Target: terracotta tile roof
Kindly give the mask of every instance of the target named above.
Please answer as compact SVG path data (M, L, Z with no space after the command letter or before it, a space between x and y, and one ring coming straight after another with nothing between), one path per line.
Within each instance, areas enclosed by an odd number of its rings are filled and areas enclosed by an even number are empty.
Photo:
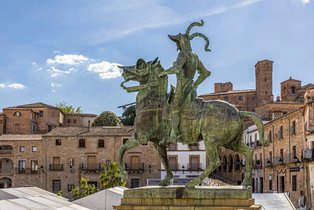
M202 94L204 95L199 95L199 97L207 96L220 95L234 94L239 93L254 92L257 90L253 89L248 89L246 90L234 90L222 92L212 93Z
M49 108L60 109L54 106L49 105L41 102L36 102L38 103L27 104L15 106L6 107L5 109L18 108L37 108L44 107Z
M42 140L42 135L37 134L33 135L24 135L8 134L3 134L5 135L0 135L0 141L26 141L35 140L39 141Z
M42 136L92 136L123 136L127 135L128 136L133 134L134 128L131 126L110 126L106 127L90 127L89 129L86 127L59 127L55 128L50 132Z
M99 116L95 114L83 113L65 113L65 116L75 116L90 117L96 117Z

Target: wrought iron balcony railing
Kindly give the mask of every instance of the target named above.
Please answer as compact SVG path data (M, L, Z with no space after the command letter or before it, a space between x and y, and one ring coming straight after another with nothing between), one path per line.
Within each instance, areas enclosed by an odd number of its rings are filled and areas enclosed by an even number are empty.
M64 169L63 168L63 164L49 164L49 170L52 171L63 171Z
M138 164L125 164L125 168L127 172L132 174L133 173L142 174L144 171L144 163L140 163Z
M34 168L15 168L15 174L39 174L39 170Z

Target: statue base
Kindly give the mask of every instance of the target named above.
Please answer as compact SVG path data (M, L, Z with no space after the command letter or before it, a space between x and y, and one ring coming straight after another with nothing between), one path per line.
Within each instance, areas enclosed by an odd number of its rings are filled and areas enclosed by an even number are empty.
M114 209L119 210L191 210L201 210L205 209L216 210L220 209L227 210L234 210L239 209L243 210L254 209L259 210L262 206L254 203L251 190L241 186L201 186L193 188L187 188L183 186L169 186L165 187L153 186L144 187L129 189L124 191L124 195L121 201L121 206L114 206Z

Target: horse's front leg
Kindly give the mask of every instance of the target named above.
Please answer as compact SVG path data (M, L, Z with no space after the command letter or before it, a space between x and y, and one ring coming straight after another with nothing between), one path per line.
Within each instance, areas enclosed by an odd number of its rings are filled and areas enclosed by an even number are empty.
M118 155L119 167L121 177L123 181L127 181L127 172L125 170L124 155L126 151L135 147L139 145L140 144L138 140L133 136L125 143L125 144L120 147Z
M159 184L159 185L164 186L166 186L170 184L170 180L173 178L173 174L169 166L168 161L166 146L162 145L157 144L159 143L154 143L154 145L156 149L160 159L164 167L166 172L166 176Z

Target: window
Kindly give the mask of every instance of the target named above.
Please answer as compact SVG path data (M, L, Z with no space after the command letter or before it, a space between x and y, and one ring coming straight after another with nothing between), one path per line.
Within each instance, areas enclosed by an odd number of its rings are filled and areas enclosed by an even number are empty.
M297 150L296 146L293 146L293 159L297 159Z
M73 184L68 184L67 188L69 193L70 191L71 193L72 189L76 186Z
M15 129L18 130L20 129L20 124L15 124Z
M19 173L25 173L26 165L26 161L24 160L19 160L18 165L18 169Z
M99 139L98 142L98 148L104 148L105 147L104 140L103 139Z
M39 117L43 117L44 115L44 111L39 111Z
M62 144L61 139L56 139L55 144L57 145L61 145Z
M292 125L290 129L290 133L293 135L297 134L296 133L296 121L292 121Z
M77 120L75 119L73 119L73 123L77 123Z
M19 117L22 116L22 113L18 111L16 112L15 113L14 111L13 116Z
M52 191L55 193L59 192L60 190L61 192L61 180L53 180L52 183Z
M67 123L71 123L71 119L67 119Z
M296 93L296 88L297 87L293 86L291 88L291 93L294 94Z
M272 140L272 132L273 131L269 130L268 136L268 140L271 144Z
M297 176L296 175L292 175L292 191L297 191Z
M19 149L20 152L25 152L25 146L20 146Z
M280 149L280 158L279 161L280 159L282 164L283 162L283 149Z
M242 101L243 100L243 96L238 96L238 101Z
M278 134L280 139L283 139L283 126L280 126L279 133Z
M129 139L125 138L123 140L123 144L125 144L128 140Z
M269 160L271 164L272 162L272 158L273 160L272 155L272 151L270 151L269 154Z
M38 160L31 160L31 173L37 173L38 171Z
M32 146L32 152L37 152L37 146Z
M85 143L85 139L79 139L79 148L85 148L86 147Z

